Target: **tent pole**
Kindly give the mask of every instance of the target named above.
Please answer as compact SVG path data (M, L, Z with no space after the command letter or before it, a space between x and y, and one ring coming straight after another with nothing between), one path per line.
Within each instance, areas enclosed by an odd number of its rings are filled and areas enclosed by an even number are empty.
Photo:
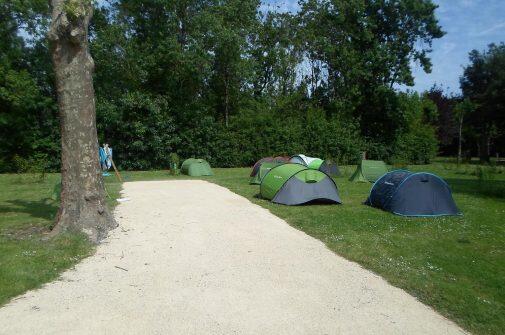
M115 172L116 176L120 182L124 182L123 181L119 172L115 165L114 161L113 160L111 156L110 160L111 158L111 162Z

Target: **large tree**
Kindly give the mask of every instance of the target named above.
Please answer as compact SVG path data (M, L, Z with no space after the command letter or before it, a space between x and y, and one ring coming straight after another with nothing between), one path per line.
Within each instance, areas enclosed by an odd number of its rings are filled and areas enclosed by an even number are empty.
M92 0L52 0L52 21L49 33L56 85L61 124L61 172L62 178L61 201L54 233L69 230L77 230L85 232L93 242L97 242L106 236L108 231L117 225L107 207L103 182L100 171L98 157L98 144L95 111L95 101L92 77L94 62L88 50L88 27L93 11Z
M491 145L494 140L504 137L505 117L505 43L498 44L500 45L491 44L487 51L481 52L474 50L469 53L470 63L465 69L464 73L460 81L464 97L478 106L468 117L468 121L472 126L478 136L478 150L481 161L489 161L491 150Z
M427 72L432 71L429 57L432 41L444 35L435 16L436 5L430 0L301 0L301 9L298 15L299 27L304 53L313 74L309 85L317 85L317 89L312 89L328 107L327 111L350 114L361 119L362 135L381 141L391 142L397 129L400 128L396 97L395 85L413 86L412 64L416 62Z
M458 128L459 120L453 110L456 104L461 100L459 97L446 93L442 87L435 85L426 93L426 97L428 98L436 104L438 111L438 119L435 125L437 128L437 135L439 143L439 153L442 155L452 155L456 154L457 148L456 140L458 136Z

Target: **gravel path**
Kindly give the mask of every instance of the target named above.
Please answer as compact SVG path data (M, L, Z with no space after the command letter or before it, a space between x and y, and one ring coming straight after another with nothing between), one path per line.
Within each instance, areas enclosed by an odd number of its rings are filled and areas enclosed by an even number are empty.
M332 253L320 242L293 228L264 209L222 187L203 181L132 182L124 184L123 196L131 198L116 208L116 217L120 225L98 249L96 253L62 275L61 279L17 298L0 310L0 334L308 334L465 334L461 329L403 291L390 285L380 277Z

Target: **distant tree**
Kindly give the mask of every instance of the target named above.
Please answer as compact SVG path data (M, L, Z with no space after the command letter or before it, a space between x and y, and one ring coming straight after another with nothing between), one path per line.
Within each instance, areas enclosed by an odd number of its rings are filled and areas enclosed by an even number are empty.
M458 125L458 147L457 160L457 164L460 164L462 155L463 128L464 118L472 113L473 113L476 108L475 104L471 102L468 98L467 98L455 105L453 112L457 121Z
M229 124L230 115L237 112L240 103L241 93L245 88L245 84L250 76L250 63L247 56L248 42L253 36L252 35L257 24L257 15L260 4L260 0L229 0L217 3L219 4L213 8L213 15L214 25L212 28L214 36L212 51L214 55L213 72L210 83L215 108L219 117L224 119L224 122L227 128Z
M275 96L285 96L290 93L295 88L296 78L296 69L301 60L296 38L296 23L293 19L292 15L288 13L275 13L269 12L260 16L260 22L257 23L255 31L252 35L250 51L253 68L253 72L252 83L255 97L257 98L270 95Z
M57 164L57 148L58 130L50 81L50 61L44 40L39 32L44 31L48 9L47 1L39 0L15 1L0 0L0 156L0 171L14 171L23 172L16 162L26 162L25 166L34 171L40 168L55 168ZM20 32L24 32L25 37L21 36Z
M416 62L427 72L431 72L431 63L429 57L432 41L443 36L443 32L435 16L436 5L430 0L412 1L408 0L390 1L364 0L301 0L301 9L298 15L300 35L303 51L311 70L311 86L318 86L312 91L330 113L344 113L360 119L362 132L364 136L392 144L396 131L403 126L397 122L399 113L395 85L413 85L412 64Z
M428 98L436 104L438 112L438 118L436 124L438 141L440 146L441 154L448 155L452 155L456 153L455 140L457 136L458 130L457 120L455 119L455 115L453 111L455 105L460 99L456 96L445 93L443 88L438 86L433 86L429 91L425 93L426 97Z
M470 64L464 70L463 76L459 79L464 98L468 99L477 106L473 112L468 116L468 121L475 130L478 135L479 158L486 163L490 158L490 146L493 140L504 135L503 130L505 126L505 43L498 44L500 45L490 44L487 51L481 52L474 50L469 53Z
M93 11L92 0L52 0L52 20L49 33L58 97L58 107L60 112L62 153L61 160L61 202L53 232L57 233L68 230L77 230L86 233L93 242L98 242L106 236L108 231L117 225L106 205L104 187L98 160L98 141L96 128L95 103L92 75L94 68L94 62L88 50L88 27Z
M396 1L358 0L302 0L299 17L301 32L307 57L312 60L320 60L327 73L327 80L334 95L341 96L348 89L355 87L385 85L392 88L395 84L413 85L413 78L411 68L413 62L418 62L425 71L431 71L431 63L428 56L432 41L444 35L435 16L436 5L430 0L411 1L405 0ZM420 48L418 42L423 42Z

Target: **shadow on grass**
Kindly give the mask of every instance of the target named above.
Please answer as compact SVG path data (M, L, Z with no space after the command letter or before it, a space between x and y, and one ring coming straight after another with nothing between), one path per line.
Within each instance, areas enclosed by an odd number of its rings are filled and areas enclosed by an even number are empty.
M58 209L58 207L56 203L49 198L36 201L14 200L5 201L13 206L0 206L0 213L22 213L27 214L33 217L52 221Z
M463 193L475 196L476 195L499 198L505 198L505 181L499 180L479 180L461 179L447 178L446 181L450 186L454 194L455 193Z

